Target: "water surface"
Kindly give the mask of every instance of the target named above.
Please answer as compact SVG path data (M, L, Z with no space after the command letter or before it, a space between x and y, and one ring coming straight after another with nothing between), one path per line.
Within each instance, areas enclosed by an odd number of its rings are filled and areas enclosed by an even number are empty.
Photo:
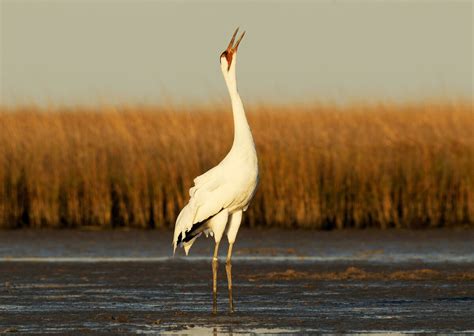
M358 231L324 232L243 230L238 236L233 266L235 313L229 315L224 263L219 266L218 315L212 315L211 274L210 259L213 241L203 238L191 249L191 257L172 256L170 231L128 231L100 232L66 231L0 231L0 331L17 331L23 334L115 334L119 333L150 334L283 334L319 332L391 333L473 332L474 328L474 256L472 231ZM224 257L226 247L224 243L221 252Z

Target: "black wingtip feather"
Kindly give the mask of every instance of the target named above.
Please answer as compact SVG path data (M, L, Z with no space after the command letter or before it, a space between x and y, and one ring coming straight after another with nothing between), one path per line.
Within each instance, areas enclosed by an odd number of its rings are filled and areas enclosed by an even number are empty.
M184 239L182 233L179 234L177 241L177 245L191 241L191 240L203 231L204 230L200 230L203 225L210 219L214 216L215 215L213 215L200 222L194 223L191 229L191 230L186 233ZM221 208L218 213L223 210Z

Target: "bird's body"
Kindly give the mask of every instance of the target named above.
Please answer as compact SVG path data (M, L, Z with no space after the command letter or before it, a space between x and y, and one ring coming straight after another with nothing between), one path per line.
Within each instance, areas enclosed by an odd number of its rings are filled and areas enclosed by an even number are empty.
M227 222L223 223L217 221L214 216L221 213L227 213L227 217L241 216L240 212L246 211L256 189L258 177L258 166L256 152L251 136L250 129L247 128L249 139L241 142L237 140L228 154L218 165L194 179L194 185L189 191L190 198L189 202L182 210L176 222L174 237L174 247L181 243L187 254L194 241L201 233L210 234L219 240L226 227ZM236 235L238 227L228 227L227 235Z
M258 181L258 161L254 141L246 117L242 102L237 90L235 69L236 63L236 52L243 35L233 48L236 31L227 49L221 54L221 68L229 93L232 105L234 125L234 141L231 149L224 159L216 166L194 179L194 185L189 191L190 199L188 203L181 211L176 221L173 241L174 251L178 245L183 247L187 255L195 240L203 233L212 235L216 242L213 261L213 275L214 305L216 298L217 252L221 238L226 230L229 243L229 249L227 257L227 272L229 284L230 306L232 311L230 261L232 250L242 218L242 213L246 211L255 192Z

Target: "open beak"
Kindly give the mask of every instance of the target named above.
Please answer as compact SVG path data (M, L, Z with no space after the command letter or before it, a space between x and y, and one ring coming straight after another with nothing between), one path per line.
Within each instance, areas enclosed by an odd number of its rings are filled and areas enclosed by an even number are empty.
M240 28L237 28L234 33L229 44L227 48L223 53L223 54L226 58L228 65L228 71L229 71L232 61L233 56L237 51L240 43L245 34L245 30L242 34L234 46L234 42L239 29Z

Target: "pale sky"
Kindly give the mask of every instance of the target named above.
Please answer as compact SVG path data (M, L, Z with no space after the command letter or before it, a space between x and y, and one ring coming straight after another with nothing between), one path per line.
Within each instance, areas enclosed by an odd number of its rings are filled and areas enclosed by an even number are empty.
M434 97L473 99L473 1L245 1L195 1L31 0L0 0L1 21L0 68L0 103L11 104L30 102L67 104L104 102L159 103L168 98L184 102L209 101L225 97L226 93L219 66L219 55L225 48L234 29L239 26L247 33L239 49L238 80L240 93L246 101L273 101L284 102L322 100L343 101L354 99L406 99L413 100Z

